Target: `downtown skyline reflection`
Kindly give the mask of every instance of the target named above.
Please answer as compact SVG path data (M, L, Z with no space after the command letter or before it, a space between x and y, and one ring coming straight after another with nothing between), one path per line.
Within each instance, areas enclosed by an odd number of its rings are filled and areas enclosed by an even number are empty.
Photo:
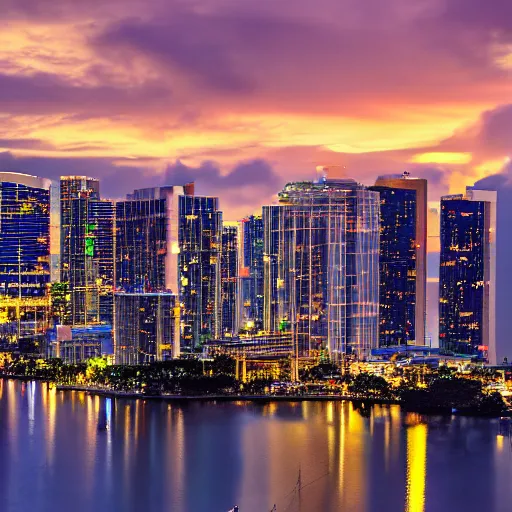
M43 383L0 380L0 508L9 512L32 510L38 512L135 510L189 512L226 511L236 503L242 512L268 510L276 503L278 510L406 511L411 512L465 510L505 511L512 492L505 483L512 475L510 440L498 437L497 421L466 418L432 417L403 413L398 406L374 406L371 411L360 411L349 402L311 402L254 404L243 402L209 404L197 402L173 404L164 401L112 399L75 392L56 391ZM300 468L302 487L301 493L293 492ZM478 482L478 486L468 486L468 482Z

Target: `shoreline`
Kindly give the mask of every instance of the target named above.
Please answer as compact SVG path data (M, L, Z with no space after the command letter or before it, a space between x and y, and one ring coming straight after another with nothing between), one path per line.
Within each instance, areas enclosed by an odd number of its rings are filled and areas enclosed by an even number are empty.
M387 399L375 397L357 397L345 395L313 395L309 394L301 395L168 395L164 394L158 395L146 395L142 393L117 391L86 386L55 384L48 380L41 377L35 377L8 375L0 375L0 379L9 379L27 382L32 381L46 382L57 391L67 392L71 391L82 392L92 395L113 398L187 403L192 402L251 402L257 404L276 402L316 402L341 401L353 402L361 404L363 411L367 406L378 405L399 405L403 411L431 416L462 416L480 418L489 418L512 417L512 411L505 411L500 414L490 414L469 410L454 410L442 407L419 407L394 399Z
M56 391L75 391L84 392L94 395L116 398L140 399L158 401L179 401L186 402L190 401L205 402L211 401L218 402L218 401L229 402L245 401L258 403L267 402L291 402L314 401L343 401L362 402L376 404L391 404L400 405L399 401L391 399L371 398L360 398L343 395L164 395L145 395L141 393L114 391L92 388L85 386L63 385L55 385Z

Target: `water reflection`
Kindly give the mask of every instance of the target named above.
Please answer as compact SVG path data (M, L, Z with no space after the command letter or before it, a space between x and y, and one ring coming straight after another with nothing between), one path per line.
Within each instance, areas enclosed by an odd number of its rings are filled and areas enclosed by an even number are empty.
M427 424L419 424L414 426L409 427L407 431L407 479L406 512L423 512L425 505L426 462L427 456Z
M12 512L125 511L225 512L236 503L242 512L267 511L276 503L277 510L312 512L318 511L371 512L438 512L458 510L506 511L511 498L512 454L510 439L498 436L497 421L465 418L430 418L404 414L396 406L354 407L351 403L325 402L252 404L245 402L210 404L170 404L159 401L136 401L95 397L82 393L58 392L44 384L0 381L0 510ZM299 494L296 485L300 468L302 487Z

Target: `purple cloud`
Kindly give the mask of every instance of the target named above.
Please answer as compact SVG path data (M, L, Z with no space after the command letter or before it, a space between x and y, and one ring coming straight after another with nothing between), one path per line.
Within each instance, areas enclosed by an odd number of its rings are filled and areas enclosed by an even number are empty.
M87 86L72 84L60 76L47 73L37 73L29 76L23 76L0 74L0 112L23 115L30 115L85 112L88 117L116 115L122 113L155 111L160 109L171 101L171 93L167 87L154 83L148 83L142 86L124 87L117 87L109 85Z

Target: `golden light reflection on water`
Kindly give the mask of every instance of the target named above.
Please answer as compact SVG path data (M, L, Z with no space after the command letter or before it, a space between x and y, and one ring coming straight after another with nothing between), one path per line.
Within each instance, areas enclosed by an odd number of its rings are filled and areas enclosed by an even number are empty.
M427 437L428 429L426 424L418 424L407 428L407 464L406 497L406 512L423 512L425 508L425 500L427 460Z
M46 448L46 453L49 467L52 467L54 462L55 442L56 421L57 405L57 393L56 389L48 386L46 390L43 388L43 393L47 414L47 425Z
M340 412L340 430L339 453L339 476L338 483L340 496L343 498L344 488L344 475L346 470L345 457L345 438L346 434L345 429L345 420L346 416L345 412L346 408L342 408Z
M496 443L498 451L502 451L504 446L504 436L500 434L498 434L496 439Z
M421 415L403 414L397 406L375 406L370 410L361 410L346 402L321 402L258 404L245 403L208 405L134 401L122 399L112 400L80 393L59 392L37 382L35 396L30 384L3 381L5 407L0 410L8 438L7 461L19 459L25 452L31 463L36 444L28 449L31 437L38 439L44 434L42 457L45 461L45 478L61 478L63 463L67 468L71 456L80 474L80 492L86 496L95 493L100 480L102 489L120 491L116 498L120 510L128 509L138 493L136 484L147 478L162 504L169 504L168 510L179 512L210 509L198 506L198 495L214 489L231 505L238 503L242 510L271 510L275 502L278 510L365 512L423 512L432 506L431 497L445 491L442 486L436 488L436 470L452 474L454 469L436 467L436 450L446 450L446 440L460 442L460 429L446 428L451 425L461 427L461 420L431 421ZM508 438L496 437L496 430L491 430L492 454L504 464L510 460ZM300 469L304 489L288 509ZM107 419L108 431L104 433L100 427L103 416ZM428 463L429 481L427 485L427 453L433 457ZM33 434L28 423L30 418L35 418ZM220 510L217 503L211 509Z

